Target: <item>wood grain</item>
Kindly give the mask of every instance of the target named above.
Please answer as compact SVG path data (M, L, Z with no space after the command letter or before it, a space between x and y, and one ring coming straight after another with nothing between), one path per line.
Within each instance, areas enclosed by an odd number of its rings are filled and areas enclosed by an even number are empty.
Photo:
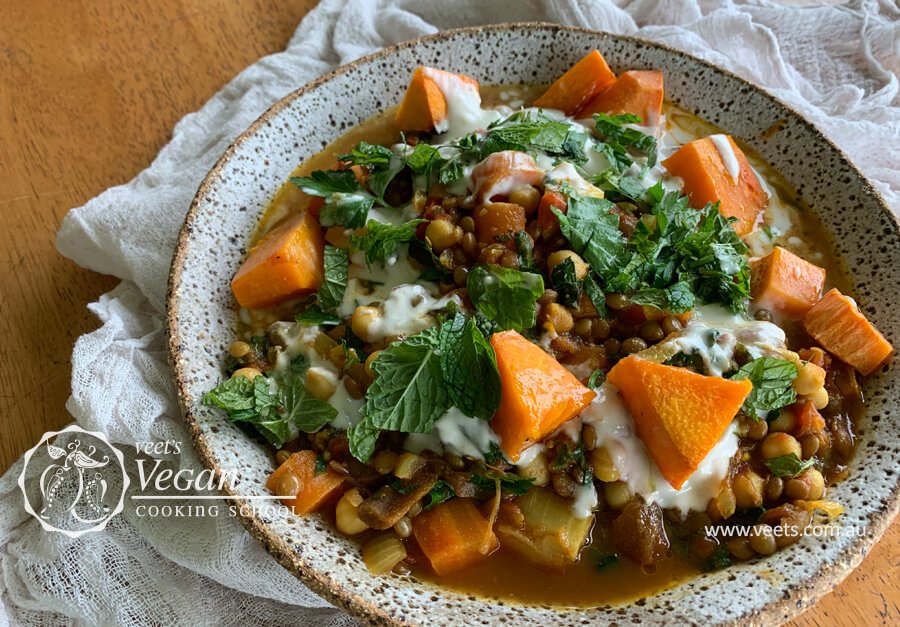
M98 323L84 307L115 285L116 279L79 268L54 252L54 237L64 213L111 186L128 181L149 164L181 117L199 107L240 70L266 54L283 49L300 19L316 3L312 0L155 0L74 0L61 4L52 0L16 0L4 3L0 29L0 213L0 233L4 233L0 271L0 472L6 469L45 432L71 422L64 406L69 393L71 347L76 337L97 327ZM804 626L890 624L900 619L900 582L896 572L900 559L900 524L895 524L857 570L837 589L792 624Z

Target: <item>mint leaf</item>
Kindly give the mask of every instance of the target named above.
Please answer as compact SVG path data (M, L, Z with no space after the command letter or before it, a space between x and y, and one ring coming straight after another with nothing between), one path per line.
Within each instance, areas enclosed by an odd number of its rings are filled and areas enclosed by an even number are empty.
M428 501L423 508L423 511L427 511L437 505L446 501L455 496L455 493L450 485L445 481L439 478L427 495Z
M441 326L439 333L440 367L451 403L467 416L488 420L492 418L500 404L500 377L493 348L477 326L475 318L467 318L458 312Z
M798 374L797 366L792 362L787 360L768 357L762 357L752 361L740 368L738 372L729 378L733 380L750 380L753 385L753 389L745 401L742 408L749 417L759 419L759 413L779 409L795 402L796 394L792 385Z
M361 142L353 148L349 154L341 155L338 160L355 165L360 165L375 168L385 168L389 166L394 155L393 151L389 148L384 146L371 144L367 142Z
M326 245L324 251L324 275L323 282L317 293L318 305L321 311L333 311L341 305L348 281L349 250Z
M616 214L610 212L615 205L604 199L570 194L568 201L568 212L564 214L557 208L552 209L559 221L562 232L572 246L573 250L585 258L597 274L603 277L613 274L622 265L622 258L626 248L626 240L618 228L619 219Z
M299 377L293 376L279 377L278 399L283 412L282 418L292 422L303 432L312 433L317 431L330 422L337 416L337 410L327 402L316 398L310 394Z
M365 463L370 458L374 451L381 429L373 426L370 421L364 418L357 424L348 429L347 434L350 453L358 460Z
M224 381L203 396L201 401L203 405L218 407L226 412L230 420L237 422L245 422L252 425L268 440L274 445L280 446L292 436L292 430L289 418L278 413L280 399L269 391L269 378L259 375L252 381L245 377L237 377Z
M418 225L426 221L421 219L415 219L396 226L379 222L374 220L369 220L366 227L367 233L361 236L351 235L351 247L364 252L367 264L378 262L384 265L390 256L394 254L399 246L414 239Z
M359 184L352 170L320 170L312 172L309 177L292 177L291 182L307 194L327 198L337 194L351 194L360 190Z
M319 305L311 305L302 312L295 316L295 321L299 323L311 326L318 325L339 325L343 320L336 314L323 311Z
M438 330L434 327L401 341L395 342L382 352L371 366L375 373L375 380L369 388L363 411L365 420L371 428L405 432L427 433L431 431L435 420L449 409L450 402L443 380L438 352Z
M501 329L512 329L520 331L534 327L536 320L535 303L544 291L543 278L539 275L496 266L480 265L470 269L467 280L467 287L471 301L483 315L495 321Z
M811 458L804 461L797 457L793 452L789 454L772 459L764 460L765 465L769 468L773 475L783 478L793 478L803 473L814 465L814 460Z
M599 151L606 157L612 167L618 172L622 172L635 162L630 150L642 152L646 154L646 167L651 168L656 164L657 156L657 144L655 138L636 129L626 126L628 124L641 124L641 117L631 114L610 115L601 113L594 115L596 133L603 139L598 146Z
M577 305L580 299L582 288L582 284L577 278L574 262L570 258L566 258L565 260L555 265L550 274L551 282L555 291L558 293L558 302L568 307L573 307Z
M665 288L642 288L628 295L628 299L633 303L653 307L665 311L679 313L688 311L694 307L694 296L688 284L684 280Z

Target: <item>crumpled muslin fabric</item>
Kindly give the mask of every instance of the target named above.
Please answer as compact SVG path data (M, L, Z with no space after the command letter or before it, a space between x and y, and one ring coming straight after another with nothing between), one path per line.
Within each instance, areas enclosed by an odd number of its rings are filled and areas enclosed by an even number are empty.
M641 36L684 50L717 64L763 86L813 121L861 167L896 212L900 206L900 119L898 104L900 9L890 0L855 0L841 6L785 7L762 1L697 0L545 0L325 0L302 21L285 51L264 58L241 73L199 110L177 123L170 142L148 168L127 184L109 190L68 214L57 237L58 251L85 267L121 278L121 284L90 307L102 326L77 340L73 353L72 395L66 407L83 428L104 432L113 443L132 448L136 441L184 441L182 452L163 461L175 469L200 467L184 429L165 352L163 316L167 274L177 233L200 181L235 136L282 96L335 67L393 43L450 28L508 21L549 21ZM140 518L128 507L103 531L75 539L45 531L24 510L16 479L22 468L21 459L0 480L0 624L148 624L239 625L263 622L268 624L343 625L354 621L311 592L272 559L236 520L228 517Z

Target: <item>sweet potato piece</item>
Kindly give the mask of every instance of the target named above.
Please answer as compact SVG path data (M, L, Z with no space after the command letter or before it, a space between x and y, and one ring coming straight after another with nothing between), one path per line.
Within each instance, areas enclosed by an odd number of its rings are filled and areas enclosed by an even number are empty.
M573 66L548 88L546 92L535 101L533 106L548 109L555 109L563 111L568 115L572 115L579 111L586 103L592 99L605 87L615 80L615 76L598 50L594 50Z
M755 305L791 316L801 317L819 300L825 280L826 271L777 245L771 253L760 259L751 262L751 293Z
M647 71L625 71L611 84L605 88L580 111L577 117L586 118L596 113L619 114L630 113L641 117L643 126L655 126L659 123L664 95L663 72L656 70Z
M403 100L396 111L395 118L396 125L402 130L429 131L441 125L447 118L447 102L443 90L456 89L469 89L478 93L479 85L477 81L467 76L427 67L418 67L414 72Z
M662 163L672 175L682 178L685 193L689 195L691 206L702 209L707 203L720 201L719 210L725 216L737 218L733 226L738 235L744 236L753 231L763 209L768 201L768 197L742 151L729 136L724 136L731 148L739 170L735 180L730 176L726 162L713 140L709 137L688 142Z
M560 229L559 221L552 210L554 207L561 211L563 214L567 213L567 200L565 196L559 192L554 190L546 189L541 199L538 211L537 224L543 230L549 232Z
M547 436L561 425L581 412L597 396L550 355L515 331L510 330L492 335L491 343L496 354L501 383L501 404L490 425L501 438L501 448L509 460L516 461L523 449Z
M280 499L283 504L292 508L293 512L299 515L305 515L318 510L338 497L346 486L344 479L339 475L328 468L323 472L316 473L316 453L310 450L304 450L293 454L280 466L273 473L267 481L267 488L278 496L286 496L278 493L280 479L288 474L293 474L299 481L300 486L294 498Z
M491 203L478 208L474 214L475 232L479 242L488 243L495 243L496 237L514 232L523 231L526 225L525 209L519 205L511 203Z
M481 202L489 202L498 197L506 197L514 190L525 185L542 186L545 175L531 156L522 152L509 150L493 153L476 165L471 174L477 199Z
M271 231L251 249L250 253L232 280L231 286L236 299L242 307L253 308L267 307L317 290L323 280L324 240L321 229L312 212L305 209Z
M824 348L858 370L862 375L869 375L886 362L893 353L893 347L888 341L863 315L854 301L835 288L826 293L804 316L804 325L808 333Z
M752 383L747 380L734 381L717 377L700 375L687 369L648 361L636 356L630 356L618 362L608 374L607 380L617 388L634 420L638 434L665 478L674 488L679 489L720 439L752 389Z
M498 548L499 542L492 529L490 521L482 515L472 499L464 498L454 498L421 513L413 519L413 534L419 546L436 574L440 576L467 568L480 561Z

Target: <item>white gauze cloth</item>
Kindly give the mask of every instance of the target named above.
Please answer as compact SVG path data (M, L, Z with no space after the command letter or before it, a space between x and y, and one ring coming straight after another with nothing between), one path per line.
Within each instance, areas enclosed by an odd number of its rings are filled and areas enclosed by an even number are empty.
M109 190L67 215L56 242L61 253L87 268L119 277L122 284L90 306L103 326L79 339L74 347L72 393L67 408L82 427L103 432L125 450L137 441L176 440L188 443L165 354L163 318L167 274L176 237L199 182L232 140L276 100L332 68L396 42L450 28L508 21L547 21L637 35L681 49L729 69L764 87L812 120L852 157L896 210L900 196L900 117L898 113L898 8L888 0L851 1L847 5L789 9L766 2L739 4L724 0L619 0L613 4L587 0L506 0L449 2L445 0L325 0L302 21L286 51L265 58L241 73L199 111L183 118L154 162L133 181ZM272 559L238 522L228 517L138 518L130 506L104 531L74 539L45 531L24 510L16 479L22 467L21 459L0 480L0 624L149 624L240 625L261 622L269 624L342 625L354 622L311 592ZM167 461L175 467L198 467L197 457L189 450Z

